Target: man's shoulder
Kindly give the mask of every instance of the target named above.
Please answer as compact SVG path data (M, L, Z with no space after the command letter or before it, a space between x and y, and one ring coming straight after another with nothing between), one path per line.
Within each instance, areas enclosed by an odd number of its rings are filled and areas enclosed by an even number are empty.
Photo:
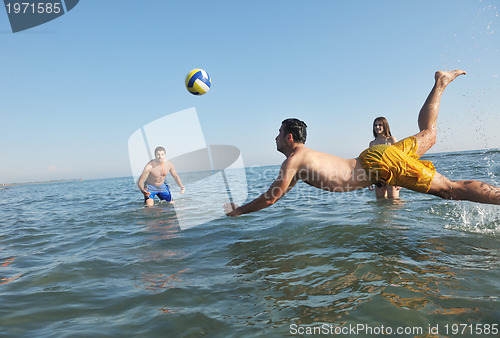
M151 162L153 161L148 161L150 162L147 162L144 168L144 171L149 170L151 170L153 167Z
M166 161L165 159L164 164L167 169L173 168L174 166L174 165L171 161L167 160Z
M303 152L301 151L296 151L285 159L282 163L281 168L284 169L289 169L298 168L303 158Z
M314 151L304 146L303 146L295 149L294 152L284 161L290 160L290 162L295 162L302 159L309 154Z
M308 165L312 161L316 161L321 160L324 156L328 156L328 154L315 150L306 147L302 147L296 150L293 154L287 158L284 163L287 162L288 166L297 168Z

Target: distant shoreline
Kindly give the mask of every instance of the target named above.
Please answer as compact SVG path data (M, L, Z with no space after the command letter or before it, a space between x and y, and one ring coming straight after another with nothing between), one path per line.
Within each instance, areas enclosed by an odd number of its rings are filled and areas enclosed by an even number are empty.
M16 183L0 184L0 188L7 187L15 186L30 185L48 184L57 183L73 182L78 181L83 181L83 179L63 179L59 180L41 181L28 182L20 183Z

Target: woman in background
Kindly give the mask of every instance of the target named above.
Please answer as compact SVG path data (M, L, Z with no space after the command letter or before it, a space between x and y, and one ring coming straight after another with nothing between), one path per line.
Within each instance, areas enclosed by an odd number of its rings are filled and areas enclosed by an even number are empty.
M370 147L376 145L382 144L391 145L397 142L397 139L391 135L390 128L387 119L384 117L377 117L373 123L373 134L375 139L371 141L369 145ZM402 187L388 186L384 185L375 187L375 192L377 199L384 198L399 198L399 191ZM373 186L371 186L369 190L373 190Z

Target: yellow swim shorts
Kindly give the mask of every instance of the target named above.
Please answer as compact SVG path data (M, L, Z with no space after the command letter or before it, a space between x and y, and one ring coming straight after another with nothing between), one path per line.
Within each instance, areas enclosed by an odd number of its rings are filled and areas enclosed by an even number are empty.
M416 153L418 146L416 138L412 136L399 141L393 145L376 145L369 148L362 152L359 157L360 162L374 184L381 183L388 185L404 187L418 192L427 193L436 171L434 165L429 161L420 161L419 157Z

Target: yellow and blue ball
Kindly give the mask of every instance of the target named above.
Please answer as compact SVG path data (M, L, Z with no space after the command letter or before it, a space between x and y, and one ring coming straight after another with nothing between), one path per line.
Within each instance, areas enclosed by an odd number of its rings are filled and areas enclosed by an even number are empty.
M209 91L211 85L211 81L210 77L207 72L202 69L192 69L186 77L185 84L186 87L189 92L194 95L202 95Z

